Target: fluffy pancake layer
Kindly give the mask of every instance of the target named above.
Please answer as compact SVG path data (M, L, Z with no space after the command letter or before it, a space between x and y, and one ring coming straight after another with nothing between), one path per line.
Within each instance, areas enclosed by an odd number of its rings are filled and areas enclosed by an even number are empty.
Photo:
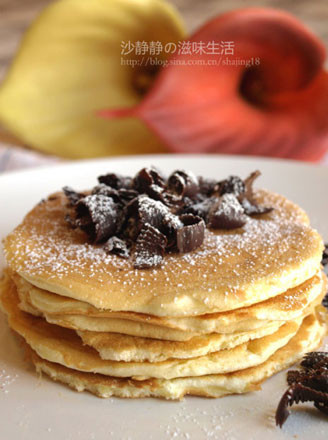
M2 302L4 309L8 316L10 326L21 335L37 354L44 359L78 370L119 377L154 378L172 379L177 377L198 376L223 373L234 371L237 365L241 369L260 364L273 354L277 350L287 343L296 334L302 320L289 321L272 334L237 346L230 350L223 350L206 355L191 359L169 359L165 361L153 363L147 362L131 362L109 361L101 359L93 349L83 345L75 332L50 324L41 319L22 312L18 309L18 299L13 289L2 296Z
M194 395L208 397L221 397L231 394L240 394L260 389L260 385L264 380L283 369L287 368L300 359L305 353L317 349L325 333L325 329L314 315L310 315L304 321L296 335L284 346L277 351L265 362L257 366L226 374L179 378L170 380L160 379L138 380L110 377L104 375L81 372L45 360L39 357L35 352L31 351L31 358L38 372L43 372L48 375L54 380L61 382L80 392L85 390L103 398L107 398L115 396L125 398L155 397L169 399L181 399L186 395Z
M220 230L207 230L203 245L191 253L181 255L175 254L166 255L163 266L152 270L134 270L130 261L114 255L108 255L102 247L88 244L83 233L79 230L70 228L65 219L66 211L66 198L60 193L39 204L27 215L22 223L6 239L4 248L9 267L30 283L44 290L90 304L100 310L123 311L142 313L158 316L189 316L226 311L248 306L275 296L301 284L316 274L320 264L323 247L322 240L318 233L309 226L306 214L298 207L281 196L264 191L257 191L257 200L267 206L272 206L274 211L256 218L250 218L243 228L228 231Z
M195 334L224 333L232 333L259 328L277 321L285 321L297 318L302 315L304 309L321 297L326 290L326 279L320 271L319 273L299 286L293 288L282 294L246 308L236 309L232 311L180 318L170 317L158 317L150 315L125 312L100 311L86 303L50 293L38 288L27 282L17 274L13 275L20 300L20 307L24 310L34 314L44 316L47 321L71 328L82 330L113 331L113 322L124 327L127 321L133 321L155 326L181 330Z

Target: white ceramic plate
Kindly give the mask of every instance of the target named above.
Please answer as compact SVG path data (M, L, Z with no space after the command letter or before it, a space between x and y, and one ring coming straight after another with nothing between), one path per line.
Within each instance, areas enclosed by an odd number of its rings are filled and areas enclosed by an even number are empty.
M171 402L148 399L141 400L99 399L87 393L79 394L59 384L53 383L45 377L38 378L31 366L24 361L22 352L15 338L8 328L4 317L0 315L0 438L4 440L90 440L94 439L109 440L211 439L259 439L263 440L292 438L318 440L327 438L328 427L327 419L314 409L311 404L296 406L282 431L274 426L275 408L286 386L286 373L282 372L266 382L261 391L242 396L231 396L216 400L190 397L181 402ZM118 159L85 161L28 171L11 173L0 177L0 239L15 227L30 208L49 193L69 184L79 190L95 185L97 175L112 171L128 174L132 174L144 166L153 164L166 172L179 168L189 169L198 174L221 179L233 174L244 176L256 169L260 169L263 174L257 185L282 193L305 208L310 215L313 224L328 242L328 167L312 166L289 161L212 156L141 156Z

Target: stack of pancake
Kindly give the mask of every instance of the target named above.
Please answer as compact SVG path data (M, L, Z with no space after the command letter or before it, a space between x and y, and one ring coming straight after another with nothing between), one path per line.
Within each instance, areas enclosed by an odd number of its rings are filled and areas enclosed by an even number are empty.
M249 219L244 227L228 231L207 229L204 242L198 249L186 254L166 254L162 266L145 270L133 268L130 260L106 253L102 247L87 242L82 230L70 228L65 218L67 201L63 193L57 193L35 207L5 241L5 252L8 264L1 286L1 303L11 328L23 337L29 354L38 371L79 391L87 390L101 397L162 397L168 399L179 399L188 394L215 397L258 389L264 379L294 363L306 353L318 347L326 331L320 304L326 291L326 280L320 265L323 249L322 238L311 227L304 211L281 196L264 191L256 191L257 200L273 208L271 212Z

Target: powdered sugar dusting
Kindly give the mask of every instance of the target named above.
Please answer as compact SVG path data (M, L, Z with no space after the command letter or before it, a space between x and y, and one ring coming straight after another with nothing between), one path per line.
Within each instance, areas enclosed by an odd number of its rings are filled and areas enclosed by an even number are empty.
M20 273L33 276L40 276L65 282L67 289L71 287L68 283L82 283L87 286L91 296L93 290L106 286L109 294L113 292L132 297L135 304L139 295L143 295L143 304L147 295L148 299L165 294L172 294L172 302L178 292L180 297L191 295L190 288L204 292L203 302L205 306L211 307L212 292L218 289L228 295L236 292L246 284L252 283L278 272L282 274L313 255L318 246L318 240L314 240L313 231L304 224L304 215L283 198L265 193L259 193L259 200L267 205L275 207L274 211L258 218L249 218L245 226L240 229L229 231L206 231L203 245L191 253L181 254L166 254L161 268L146 270L134 269L131 259L124 259L114 255L108 255L101 246L89 244L83 232L71 229L65 220L66 209L65 198L59 195L55 200L49 200L39 205L9 239L6 246L7 257L11 266ZM101 308L101 298L96 305ZM187 281L192 278L192 284Z
M1 370L0 368L0 392L7 394L9 393L10 386L15 382L18 377L18 375L9 373L6 369L2 368Z

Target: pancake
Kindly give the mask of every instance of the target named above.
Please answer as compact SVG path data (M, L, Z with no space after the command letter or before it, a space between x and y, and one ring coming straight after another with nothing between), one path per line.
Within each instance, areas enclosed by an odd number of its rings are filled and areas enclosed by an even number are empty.
M327 329L319 304L327 289L327 280L321 269L323 244L320 236L310 225L306 212L280 195L263 190L253 192L252 185L259 172L253 173L244 181L233 175L221 182L196 177L179 170L165 180L154 170L143 169L132 179L111 174L99 178L101 184L82 195L68 188L39 203L4 241L4 250L8 265L0 285L0 304L8 319L9 326L22 337L37 370L80 391L88 390L99 396L143 397L149 396L179 399L186 394L215 397L254 390L267 377L293 363L307 351L317 348Z
M288 322L279 328L275 333L237 346L229 350L223 350L191 359L169 359L165 361L153 363L147 362L125 362L102 360L94 349L83 345L76 333L58 326L49 324L41 318L35 317L21 311L18 307L18 297L13 287L11 289L3 290L1 298L2 305L7 315L10 327L23 337L28 344L40 357L51 362L57 363L76 370L118 377L132 377L139 380L150 378L172 379L178 377L198 376L227 373L239 369L243 369L263 363L275 352L287 343L297 332L303 319Z
M305 353L316 349L320 344L326 330L315 315L309 315L305 320L297 333L288 343L273 354L266 362L254 367L226 374L179 378L169 380L161 379L153 379L138 381L131 379L117 378L96 374L77 371L63 366L57 363L53 363L40 358L36 353L29 349L30 356L38 372L47 374L54 380L66 384L75 390L81 392L86 390L99 397L106 398L115 396L125 398L154 397L168 399L181 399L186 395L194 395L208 397L221 397L231 394L239 394L261 389L260 385L265 379L290 366L302 358Z
M146 360L152 362L159 362L171 358L180 358L185 359L200 356L220 350L230 349L240 344L272 334L286 323L283 321L277 321L270 325L249 331L229 334L219 334L213 333L194 337L187 341L169 341L144 338L106 332L77 331L84 344L88 345L96 349L102 359L130 362L134 361L138 362ZM314 312L316 305L314 304L305 309L302 316L305 317Z
M112 318L96 318L87 316L73 315L52 315L44 314L45 319L50 323L79 331L106 332L121 333L136 336L146 337L156 339L162 339L172 341L184 341L189 340L193 337L203 334L207 334L206 331L193 331L193 332L163 327L158 325L154 325L143 322ZM249 331L263 328L281 323L281 320L277 321L255 319L251 320L244 319L230 324L230 326L221 326L222 334L228 334ZM315 304L320 303L325 292L324 291L312 302ZM298 310L297 316L302 316L305 309ZM215 327L219 329L219 322ZM309 308L313 307L310 304Z
M133 361L138 362L144 361L155 362L160 362L171 358L180 359L187 359L205 355L216 351L230 349L243 343L275 333L285 322L278 322L273 325L247 332L226 334L225 335L212 333L208 335L196 336L187 341L169 341L138 337L121 334L83 331L76 331L83 343L97 350L101 358L105 360L109 360L129 362Z
M109 319L120 319L136 321L150 324L203 334L215 332L220 333L234 333L238 331L246 331L257 328L264 327L268 322L277 321L285 321L297 318L302 315L304 309L325 293L327 288L327 280L325 275L320 271L317 275L308 280L301 285L293 288L282 294L251 306L230 311L182 318L162 317L126 312L99 311L94 307L86 303L47 292L30 284L17 274L13 274L12 278L15 282L20 300L20 308L37 316L46 316L47 321L55 323L65 322L72 323L65 326L82 329L84 325L90 328L96 328L96 323L100 322L98 326L106 331L111 331L112 326ZM87 318L101 318L99 320Z
M168 328L129 320L111 319L102 319L71 315L63 317L59 317L54 315L45 315L47 322L78 331L105 332L121 333L129 335L169 341L187 341L196 336L200 336L200 333ZM277 325L281 324L281 321L267 321L267 326ZM240 329L238 332L256 330L262 327L258 326L252 329L247 328L246 330Z
M258 202L275 209L270 213L248 219L244 227L232 230L206 230L204 244L188 254L166 254L162 267L149 270L134 270L130 261L106 253L102 247L86 243L84 233L77 229L71 229L65 220L66 210L66 198L60 193L39 204L27 215L22 223L5 240L4 249L9 267L36 287L90 304L100 310L124 311L171 317L192 316L232 310L251 305L281 294L315 276L320 265L323 247L322 240L318 233L309 226L307 216L300 208L283 197L266 191L256 191L256 198Z

